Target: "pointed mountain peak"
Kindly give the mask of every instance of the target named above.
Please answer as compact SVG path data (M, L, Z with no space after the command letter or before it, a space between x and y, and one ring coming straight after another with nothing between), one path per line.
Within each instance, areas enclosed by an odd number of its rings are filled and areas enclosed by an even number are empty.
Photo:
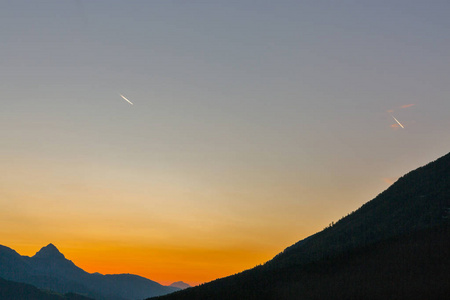
M50 244L40 249L34 256L34 258L57 258L61 258L65 259L64 255L52 244L50 242Z

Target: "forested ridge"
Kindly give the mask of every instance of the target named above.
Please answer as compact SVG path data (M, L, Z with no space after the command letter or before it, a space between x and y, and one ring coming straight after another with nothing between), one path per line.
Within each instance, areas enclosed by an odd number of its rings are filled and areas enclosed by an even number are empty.
M393 185L357 210L321 231L289 247L270 261L261 266L193 288L158 298L165 299L312 299L442 299L450 294L450 250L449 226L450 210L450 153L439 159L415 170L403 176Z

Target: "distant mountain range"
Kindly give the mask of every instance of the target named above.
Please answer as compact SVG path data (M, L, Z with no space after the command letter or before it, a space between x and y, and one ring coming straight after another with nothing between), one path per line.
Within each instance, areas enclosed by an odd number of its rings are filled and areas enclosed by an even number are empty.
M289 247L265 264L244 272L195 287L157 298L161 300L202 299L246 299L408 299L449 299L450 287L450 153L437 160L407 174L375 198L329 227Z
M0 245L0 277L7 280L17 282L29 284L37 287L41 289L51 290L62 294L71 293L75 293L100 300L133 300L166 294L180 290L180 288L169 286L165 286L140 276L129 274L103 275L98 273L90 274L78 267L71 261L65 258L53 244L49 244L31 257L19 255L17 252L7 247Z

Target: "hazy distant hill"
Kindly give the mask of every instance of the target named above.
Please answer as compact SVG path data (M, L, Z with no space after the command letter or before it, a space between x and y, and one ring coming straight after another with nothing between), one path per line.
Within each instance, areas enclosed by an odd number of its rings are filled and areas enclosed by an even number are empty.
M130 274L102 275L98 273L90 274L79 268L72 262L64 257L54 245L50 244L44 247L32 257L22 256L10 248L0 245L0 277L9 280L31 284L39 288L52 290L61 293L67 293L72 292L98 299L119 300L129 300L142 299L151 296L162 295L176 291L180 288L163 286L158 283L139 276Z
M181 281L177 281L179 282L175 282L170 285L170 286L179 288L180 289L185 289L191 287L190 285Z
M39 289L29 284L21 283L10 281L0 278L0 299L5 300L92 300L94 299L71 293L63 295L57 294L53 292L45 291Z
M450 292L450 153L438 160L405 175L385 191L359 209L327 228L293 245L262 266L196 287L160 298L165 300L174 299L446 299Z

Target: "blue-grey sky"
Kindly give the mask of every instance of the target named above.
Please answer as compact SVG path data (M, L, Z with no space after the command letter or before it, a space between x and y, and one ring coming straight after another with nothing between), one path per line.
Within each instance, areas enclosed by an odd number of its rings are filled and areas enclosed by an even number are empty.
M370 200L405 173L450 151L449 127L450 26L448 1L66 1L18 1L0 1L0 104L0 157L2 164L0 210L2 243L30 253L49 241L58 244L90 271L133 272L164 282L183 280L197 283L240 271L265 261L290 244L313 233ZM148 260L142 267L117 260L125 245L134 245L129 257L140 254ZM114 248L116 256L97 264L86 253ZM165 260L154 258L148 253L165 253ZM134 103L133 107L121 98L120 93ZM217 262L227 256L226 267ZM397 127L392 115L406 128Z

